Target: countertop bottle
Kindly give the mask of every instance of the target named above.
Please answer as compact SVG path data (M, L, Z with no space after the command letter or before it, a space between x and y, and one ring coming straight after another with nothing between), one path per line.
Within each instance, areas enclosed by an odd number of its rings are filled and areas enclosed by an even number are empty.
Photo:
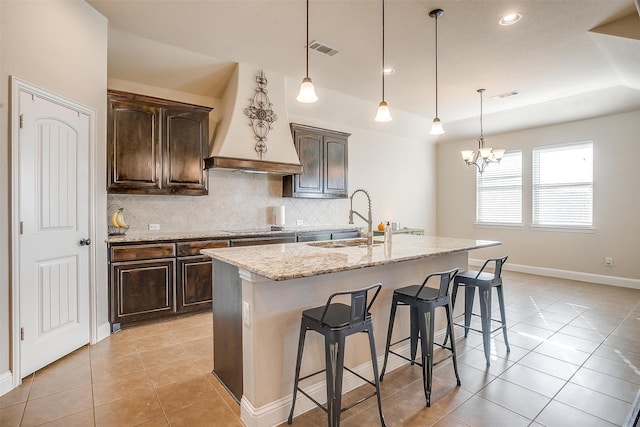
M384 241L385 245L391 245L392 239L392 228L389 222L387 221L385 225L384 234Z

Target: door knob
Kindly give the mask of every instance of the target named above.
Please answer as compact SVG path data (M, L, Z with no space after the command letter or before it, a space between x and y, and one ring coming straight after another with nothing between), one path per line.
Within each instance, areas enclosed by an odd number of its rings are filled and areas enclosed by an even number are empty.
M88 238L84 239L81 239L79 243L82 246L89 246L91 244L91 240Z

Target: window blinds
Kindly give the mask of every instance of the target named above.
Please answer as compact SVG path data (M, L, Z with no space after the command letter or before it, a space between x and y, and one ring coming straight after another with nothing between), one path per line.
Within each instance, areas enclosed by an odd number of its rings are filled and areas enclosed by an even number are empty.
M476 222L490 224L522 224L522 151L507 151L499 164L492 164L487 166L483 174L477 174L476 211Z
M593 145L591 141L567 145L535 148L533 152L533 212L532 217L534 226L543 226L571 228L585 228L592 227L593 196Z

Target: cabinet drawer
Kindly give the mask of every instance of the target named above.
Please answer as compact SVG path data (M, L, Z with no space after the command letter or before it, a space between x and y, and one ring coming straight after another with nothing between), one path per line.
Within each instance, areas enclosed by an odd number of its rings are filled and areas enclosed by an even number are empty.
M129 245L125 246L111 246L111 262L119 261L140 260L172 257L175 256L175 247L174 243L160 243L156 244Z
M301 233L296 236L298 242L302 242L319 241L331 240L331 232L328 232L324 233Z
M331 237L333 240L344 239L352 238L356 238L360 237L360 233L361 232L353 230L355 231L346 231L336 232L332 233Z
M230 242L230 246L234 247L245 246L266 245L273 244L292 243L296 241L295 235L282 235L280 236L272 236L249 238L232 239Z
M229 247L229 240L207 240L204 241L180 242L176 243L177 251L177 256L179 257L196 255L200 255L200 250L204 249Z

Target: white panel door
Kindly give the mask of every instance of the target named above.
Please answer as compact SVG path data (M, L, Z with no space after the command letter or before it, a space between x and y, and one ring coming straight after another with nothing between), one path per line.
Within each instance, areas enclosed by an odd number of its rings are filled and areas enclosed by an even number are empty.
M89 211L89 117L63 105L27 92L20 91L20 103L21 127L19 131L19 187L21 232L19 245L20 273L20 325L22 338L20 344L20 374L22 378L88 343L90 334L89 309Z

